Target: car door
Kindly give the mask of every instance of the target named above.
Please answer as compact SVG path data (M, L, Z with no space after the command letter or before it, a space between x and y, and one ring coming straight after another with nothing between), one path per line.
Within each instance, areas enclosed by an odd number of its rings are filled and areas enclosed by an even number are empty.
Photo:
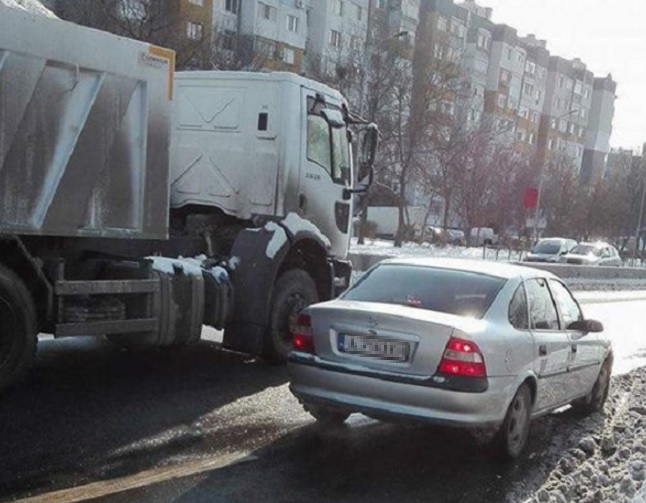
M568 330L568 326L573 322L583 320L584 318L581 308L571 293L561 281L554 279L549 279L549 285L558 309L562 326L567 333L570 340L571 353L569 367L569 375L572 388L570 396L574 398L588 393L592 387L598 373L601 362L602 350L599 335L595 333L588 334L578 331Z
M547 283L545 278L536 277L525 280L525 285L528 299L530 315L530 329L534 342L534 370L538 378L537 394L535 405L535 411L547 409L566 403L571 394L570 390L571 386L567 376L571 355L571 344L567 333L561 329L558 313Z

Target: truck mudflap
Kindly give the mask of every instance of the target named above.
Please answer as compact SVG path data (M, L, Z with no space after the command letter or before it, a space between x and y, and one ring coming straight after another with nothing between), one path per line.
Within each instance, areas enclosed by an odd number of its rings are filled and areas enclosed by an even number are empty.
M343 261L333 260L328 257L329 241L313 224L300 218L295 214L291 214L282 222L270 222L260 229L247 229L239 233L232 248L232 258L238 265L231 273L235 292L234 311L232 319L226 326L223 343L226 348L253 354L261 354L263 347L263 340L267 331L270 314L270 307L275 283L283 265L291 250L307 241L307 246L318 249L322 264L311 264L319 273L317 281L322 286L319 290L320 300L327 300L335 295L335 264L343 264ZM343 267L351 267L348 262Z

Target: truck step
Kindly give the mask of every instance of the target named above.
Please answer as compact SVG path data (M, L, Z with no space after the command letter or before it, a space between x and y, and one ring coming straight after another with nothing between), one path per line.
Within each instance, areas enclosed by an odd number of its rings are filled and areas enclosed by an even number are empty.
M135 280L104 280L70 281L60 280L56 282L55 289L55 293L60 296L93 295L127 294L155 293L159 292L159 282L157 279Z
M144 318L142 319L116 320L76 323L70 323L56 324L55 338L77 336L95 336L102 335L157 331L159 323L157 318Z

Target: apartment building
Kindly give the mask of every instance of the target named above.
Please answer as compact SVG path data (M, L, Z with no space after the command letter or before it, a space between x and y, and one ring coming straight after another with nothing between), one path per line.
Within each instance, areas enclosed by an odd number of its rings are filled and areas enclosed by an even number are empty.
M236 44L245 44L245 50L241 52L246 59L249 69L279 70L300 73L303 67L308 29L307 4L304 0L213 0L213 20L212 27L215 39L222 42L213 50L241 50Z
M593 84L589 123L585 135L584 148L581 171L581 177L584 182L595 182L604 176L606 162L609 151L609 142L612 131L612 121L614 114L614 104L616 97L616 83L610 74L604 78L595 78Z

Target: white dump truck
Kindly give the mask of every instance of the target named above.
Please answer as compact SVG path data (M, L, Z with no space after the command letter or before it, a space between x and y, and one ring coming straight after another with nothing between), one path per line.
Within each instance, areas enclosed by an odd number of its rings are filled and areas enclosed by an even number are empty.
M353 115L339 92L318 83L289 73L197 72L175 74L173 51L0 5L0 390L6 389L25 373L33 359L38 333L52 333L55 337L104 336L123 346L173 347L198 341L204 324L224 330L224 346L275 360L284 360L290 348L290 326L301 309L311 303L336 296L348 283L352 269L347 259L354 199L370 183L377 138L377 128ZM352 158L367 182L359 187Z

